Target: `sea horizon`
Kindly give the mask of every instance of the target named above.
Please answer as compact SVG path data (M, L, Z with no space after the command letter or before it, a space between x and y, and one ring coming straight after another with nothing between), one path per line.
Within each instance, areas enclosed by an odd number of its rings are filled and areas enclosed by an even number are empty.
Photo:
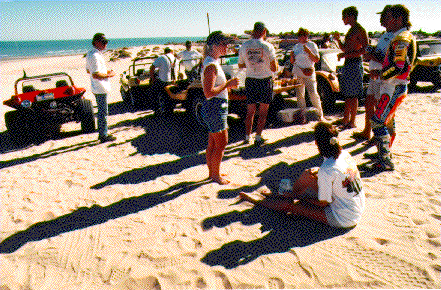
M90 50L92 46L90 39L74 39L70 40L29 40L7 41L0 41L0 60L2 61L32 58L61 56L83 54ZM205 40L205 37L189 36L191 37L158 37L136 38L110 38L107 49L112 50L127 47L137 47L149 45L183 44L187 39L195 42Z

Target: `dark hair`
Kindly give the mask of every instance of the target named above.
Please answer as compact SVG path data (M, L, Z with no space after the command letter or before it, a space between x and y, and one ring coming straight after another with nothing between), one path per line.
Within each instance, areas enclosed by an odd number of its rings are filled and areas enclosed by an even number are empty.
M164 53L167 54L173 51L168 47L165 47L164 49Z
M356 20L358 16L358 11L356 7L355 6L352 6L345 8L342 12L343 17L348 16L354 16Z
M310 34L310 32L306 29L301 27L301 29L300 27L297 33L297 36L309 36Z
M401 24L409 29L410 29L411 25L411 23L409 20L409 15L410 13L407 7L403 5L399 4L395 5L393 5L389 10L390 13L392 17L396 19L400 17L402 17L402 21L404 22Z
M94 46L96 42L100 42L107 45L108 41L106 38L104 33L97 33L93 36L92 43Z
M324 157L328 158L332 157L335 159L337 159L341 152L342 148L339 143L337 138L338 136L338 132L336 128L332 124L324 122L318 122L314 129L314 135L319 152Z

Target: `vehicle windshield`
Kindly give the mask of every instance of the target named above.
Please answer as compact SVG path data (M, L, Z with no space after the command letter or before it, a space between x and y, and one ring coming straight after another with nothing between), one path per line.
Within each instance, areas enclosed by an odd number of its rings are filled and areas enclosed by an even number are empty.
M17 84L17 88L23 93L34 91L39 91L52 89L57 87L70 86L72 85L70 79L64 75L59 76L52 76L37 78L27 79L23 80Z
M422 57L423 56L428 56L437 55L441 55L441 42L439 43L423 43L419 44L419 49Z
M325 71L334 72L336 72L338 67L343 66L344 62L344 59L338 60L338 52L332 52L328 53L324 53L322 56L321 65L321 69Z

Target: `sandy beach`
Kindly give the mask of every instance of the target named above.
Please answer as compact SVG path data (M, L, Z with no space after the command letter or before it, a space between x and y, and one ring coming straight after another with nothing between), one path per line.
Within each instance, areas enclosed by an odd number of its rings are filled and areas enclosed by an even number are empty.
M276 189L281 178L294 178L305 168L322 164L312 134L315 121L304 125L289 124L268 128L263 132L268 144L260 148L242 145L244 126L239 119L230 119L229 142L221 169L232 182L225 186L207 182L208 172L205 163L206 132L186 122L185 115L178 111L167 121L152 117L152 111L130 112L122 102L119 90L119 76L131 64L131 58L108 62L108 67L116 72L109 97L109 129L118 140L111 143L98 143L96 133L82 134L80 123L63 124L61 138L29 146L19 146L11 141L5 127L3 114L11 108L1 105L0 114L0 290L37 289L190 289L299 288L441 288L441 247L440 114L441 92L433 90L431 84L422 84L418 91L409 94L396 113L397 135L392 150L396 166L395 171L376 174L362 173L366 196L366 210L360 223L353 230L339 230L303 218L287 216L239 201L238 193L243 190L259 197L259 190ZM87 89L86 98L92 100L96 112L96 102L92 93L83 55L15 60L1 62L1 100L5 100L13 94L15 80L23 75L23 68L29 76L64 71L71 75L76 85ZM355 128L340 133L340 142L360 164L367 162L362 153L376 151L351 138ZM358 129L364 126L364 107L360 107L357 122ZM338 119L338 115L329 115L331 121ZM132 48L132 57L141 48ZM171 46L180 51L184 46Z

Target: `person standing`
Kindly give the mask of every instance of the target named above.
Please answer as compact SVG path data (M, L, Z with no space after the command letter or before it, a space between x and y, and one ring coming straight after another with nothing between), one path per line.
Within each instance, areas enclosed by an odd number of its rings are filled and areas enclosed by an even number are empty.
M196 51L191 49L193 43L189 40L187 40L185 44L186 48L186 49L182 51L177 54L177 58L180 59L185 69L185 73L187 77L188 80L191 81L197 78L198 73L195 69L199 61L202 57L200 53Z
M102 143L116 140L116 138L110 134L108 134L107 118L108 112L107 96L111 89L109 78L110 78L116 75L112 70L108 70L102 52L106 49L108 41L103 33L96 33L93 37L92 41L93 49L86 54L86 71L90 74L91 88L93 94L95 95L98 108L97 120L98 126L98 138Z
M317 83L314 64L320 60L320 58L317 45L313 42L309 40L309 30L300 27L297 34L299 41L294 47L292 51L290 60L293 65L293 74L297 76L300 86L296 88L296 93L297 101L301 110L302 124L307 123L305 112L306 108L305 95L305 86L306 88L310 99L317 112L317 113L321 121L323 118L323 110L322 110L320 97L317 91Z
M375 160L366 166L368 170L375 171L394 170L394 166L390 149L391 136L388 130L387 125L394 117L398 107L407 95L407 85L409 82L409 76L416 58L416 42L415 38L410 31L411 24L409 20L409 11L404 5L398 4L391 7L389 11L391 16L388 20L388 24L390 31L394 32L394 36L387 50L380 76L382 80L380 91L380 98L376 109L372 118L372 125L374 136L378 141L378 151L375 156Z
M263 22L255 22L252 34L252 38L244 43L240 48L238 65L240 69L246 68L246 74L245 87L247 102L247 113L245 122L246 128L246 133L244 143L247 144L250 142L250 136L252 131L255 113L256 113L257 103L259 106L258 119L254 144L258 146L264 144L264 140L261 135L265 125L268 112L269 106L273 98L273 75L278 69L278 65L276 59L275 49L273 45L264 40L267 34L267 30Z
M367 34L365 30L357 21L358 15L357 7L351 6L346 8L342 12L342 18L345 25L350 25L350 28L345 37L344 43L341 42L340 35L337 31L333 35L337 42L340 48L343 52L338 55L338 59L345 58L345 60L340 81L340 90L345 100L344 113L342 121L341 129L347 129L356 127L355 123L358 106L358 98L362 96L363 92L363 75L362 56L365 52L368 42Z
M152 98L156 98L157 101L155 111L155 115L162 116L167 113L166 108L168 95L165 90L165 87L173 81L174 81L175 57L172 50L168 46L164 50L164 54L155 59L149 70L150 78L150 82L152 87L151 90L153 94Z
M369 71L370 77L365 104L365 128L360 132L354 132L353 137L357 139L363 139L370 140L372 127L370 118L371 119L374 113L376 104L380 96L380 87L381 81L380 74L387 49L393 37L394 33L390 31L388 26L390 15L389 11L392 5L386 5L382 11L377 14L381 14L380 19L381 26L386 27L386 32L384 32L374 47L368 45L367 52L364 56L365 60L369 61Z
M229 183L229 181L221 176L220 171L220 166L223 156L225 148L228 143L227 119L228 111L228 89L233 88L238 86L238 79L234 78L227 80L219 61L220 56L225 55L227 51L228 44L232 43L233 39L227 36L220 31L214 31L207 38L205 56L203 62L201 78L204 94L206 98L200 109L203 121L209 129L208 144L206 151L206 160L209 171L209 179L222 185Z

